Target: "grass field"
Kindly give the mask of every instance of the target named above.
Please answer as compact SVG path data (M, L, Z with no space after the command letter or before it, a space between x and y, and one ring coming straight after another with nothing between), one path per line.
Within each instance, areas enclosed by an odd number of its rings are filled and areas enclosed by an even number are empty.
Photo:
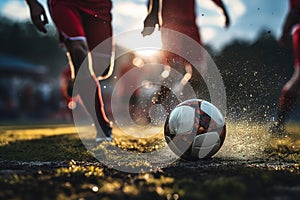
M266 131L267 125L258 125L254 123L240 122L228 122L227 127L227 136L224 144L218 153L211 159L195 161L188 161L178 160L166 166L159 168L153 168L151 172L139 173L128 173L116 170L113 166L106 166L93 157L80 140L75 127L71 125L39 125L17 126L0 126L0 199L144 199L227 199L299 199L300 193L300 172L299 168L300 158L300 125L296 123L287 125L288 136L279 138L273 137ZM111 143L103 143L98 147L100 151L110 149L116 146L126 150L141 153L156 151L164 146L162 134L158 134L147 138L141 138L125 135L120 130L114 129L115 142ZM135 166L134 160L129 160L128 165Z

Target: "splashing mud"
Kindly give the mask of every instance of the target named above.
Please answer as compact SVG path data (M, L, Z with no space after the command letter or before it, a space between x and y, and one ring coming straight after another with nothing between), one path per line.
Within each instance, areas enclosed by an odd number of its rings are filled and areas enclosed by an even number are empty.
M272 163L275 161L290 163L297 163L300 159L300 127L295 124L288 124L287 129L288 135L280 137L275 137L268 132L269 123L261 124L253 122L242 121L238 122L230 122L227 123L227 130L225 142L217 154L213 158L209 164L212 165L218 166L218 162L221 161L220 165L235 163L260 163ZM115 165L127 165L131 167L143 167L147 169L155 170L157 160L151 161L143 158L144 154L154 152L158 152L159 157L158 159L163 161L165 159L166 163L170 162L169 164L160 166L163 168L173 165L179 159L174 157L175 155L170 152L160 150L166 147L163 135L162 130L157 134L147 136L146 131L136 129L132 127L127 129L132 131L132 135L124 134L121 130L115 129L114 133L115 139L113 143L104 143L96 147L96 153L101 153L109 151L114 151L114 146L130 152L134 152L140 155L139 160L129 154L122 155L111 153L104 158L111 159L112 168ZM193 165L200 165L196 161ZM173 155L173 160L169 161ZM186 161L178 161L182 163Z

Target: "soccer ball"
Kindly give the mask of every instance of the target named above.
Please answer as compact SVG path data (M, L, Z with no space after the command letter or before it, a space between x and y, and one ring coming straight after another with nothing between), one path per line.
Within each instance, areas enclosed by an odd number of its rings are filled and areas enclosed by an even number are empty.
M174 108L166 120L164 128L164 134L167 144L174 153L184 159L190 160L207 158L212 156L217 153L223 144L226 134L226 129L225 120L223 116L216 106L204 100L196 99L191 99L181 103Z

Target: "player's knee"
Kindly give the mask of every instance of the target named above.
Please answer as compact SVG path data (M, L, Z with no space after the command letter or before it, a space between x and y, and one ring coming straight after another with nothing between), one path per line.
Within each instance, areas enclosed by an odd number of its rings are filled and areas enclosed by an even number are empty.
M67 39L66 44L68 50L71 54L72 55L76 57L83 58L85 58L87 56L88 52L88 47L86 42L82 40L68 40Z
M292 82L288 82L282 89L281 93L282 94L280 95L286 99L290 99L295 97L293 96L295 96L297 92L297 88L295 86L295 82L291 83Z
M83 47L79 45L74 45L70 50L71 54L77 58L79 58L84 59L87 55L88 54L87 50Z

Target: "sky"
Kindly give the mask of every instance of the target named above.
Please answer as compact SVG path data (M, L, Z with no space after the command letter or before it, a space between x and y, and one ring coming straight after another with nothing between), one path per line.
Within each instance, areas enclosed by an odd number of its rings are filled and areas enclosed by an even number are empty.
M229 14L231 21L231 26L227 29L224 28L224 18L221 12L211 0L196 0L197 23L200 27L200 32L203 43L210 45L217 50L221 48L232 40L237 39L253 40L261 30L266 29L274 34L278 38L280 35L284 20L288 7L288 0L223 0ZM139 32L143 29L143 21L147 14L146 0L112 0L113 4L113 8L112 12L113 16L113 20L114 36L128 31ZM5 16L11 19L19 21L25 20L29 20L29 10L24 0L0 0L0 15ZM40 0L41 3L46 6L46 0ZM151 37L159 37L158 31ZM142 37L141 34L135 37Z

